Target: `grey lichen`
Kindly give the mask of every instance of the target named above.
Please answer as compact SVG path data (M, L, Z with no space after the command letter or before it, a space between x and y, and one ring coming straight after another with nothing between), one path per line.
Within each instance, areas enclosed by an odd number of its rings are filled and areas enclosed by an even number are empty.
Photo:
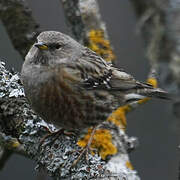
M14 73L16 74L11 73L5 69L5 63L1 61L0 62L0 98L7 97L21 97L25 96L24 93L24 91L21 84L20 83L20 79L18 75L18 74Z
M29 156L34 159L37 163L36 169L40 169L42 168L46 170L49 175L58 179L76 179L77 177L81 179L89 179L93 177L96 177L103 173L105 169L104 166L105 162L100 159L101 158L97 156L88 155L88 165L84 158L79 161L76 166L73 167L72 165L77 158L81 152L79 146L76 145L78 135L69 135L69 136L62 134L57 137L57 140L53 135L47 138L42 142L43 137L47 134L47 129L50 127L44 121L39 119L38 123L33 119L28 120L25 126L25 131L21 134L19 138L20 142L24 144L25 149Z

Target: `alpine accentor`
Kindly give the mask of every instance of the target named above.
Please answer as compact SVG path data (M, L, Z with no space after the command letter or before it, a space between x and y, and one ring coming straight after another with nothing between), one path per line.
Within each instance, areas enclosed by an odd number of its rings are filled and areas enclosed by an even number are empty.
M47 31L41 33L37 38L37 42L32 47L26 57L22 69L22 80L24 85L25 93L31 104L33 109L47 122L68 130L78 129L79 130L99 124L107 119L108 116L118 107L127 103L139 100L146 96L151 97L168 98L168 94L164 91L158 88L154 88L150 85L145 83L141 83L137 81L130 75L123 71L108 64L99 56L88 48L81 45L70 37L62 33L53 31Z

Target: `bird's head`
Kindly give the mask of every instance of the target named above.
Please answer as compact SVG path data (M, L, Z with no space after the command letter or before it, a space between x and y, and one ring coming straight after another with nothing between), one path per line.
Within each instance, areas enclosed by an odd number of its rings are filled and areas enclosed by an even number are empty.
M69 59L73 60L73 57L77 57L80 53L80 48L82 48L82 46L77 42L67 35L64 34L56 31L45 31L41 33L38 35L37 40L32 47L27 56L28 57L33 57L35 58L30 58L28 59L33 59L36 63L47 64L53 64L53 61L58 61L62 60Z

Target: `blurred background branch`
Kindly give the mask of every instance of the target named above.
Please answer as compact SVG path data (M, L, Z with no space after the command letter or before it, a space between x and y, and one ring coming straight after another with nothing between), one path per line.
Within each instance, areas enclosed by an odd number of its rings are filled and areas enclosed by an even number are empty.
M137 1L131 1L134 6L135 11L139 20L138 29L142 36L144 40L146 48L146 54L152 66L156 67L158 73L161 86L167 90L172 93L177 93L177 98L173 105L173 111L178 120L180 119L180 97L179 99L180 91L180 39L179 41L180 33L180 2L177 0L161 0L157 1L155 0L147 1L139 0ZM180 176L177 178L180 179ZM179 175L180 173L176 173Z
M28 51L31 45L34 43L36 35L38 31L38 24L37 24L32 16L30 8L29 8L24 0L1 0L0 3L0 18L4 25L11 40L14 47L21 55L24 58Z
M63 7L66 19L67 24L70 32L74 38L82 44L90 48L105 59L108 62L112 63L115 59L115 57L112 46L109 39L106 25L102 20L99 8L98 2L95 0L61 0Z

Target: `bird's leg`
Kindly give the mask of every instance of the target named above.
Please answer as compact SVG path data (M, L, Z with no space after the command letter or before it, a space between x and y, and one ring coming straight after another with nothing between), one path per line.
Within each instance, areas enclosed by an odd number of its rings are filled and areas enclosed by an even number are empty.
M94 126L89 139L87 145L81 150L80 154L77 159L73 162L72 167L74 167L78 162L81 158L84 153L86 153L86 160L88 164L88 158L89 150L92 148L90 147L94 136L95 132L97 128L97 126Z

